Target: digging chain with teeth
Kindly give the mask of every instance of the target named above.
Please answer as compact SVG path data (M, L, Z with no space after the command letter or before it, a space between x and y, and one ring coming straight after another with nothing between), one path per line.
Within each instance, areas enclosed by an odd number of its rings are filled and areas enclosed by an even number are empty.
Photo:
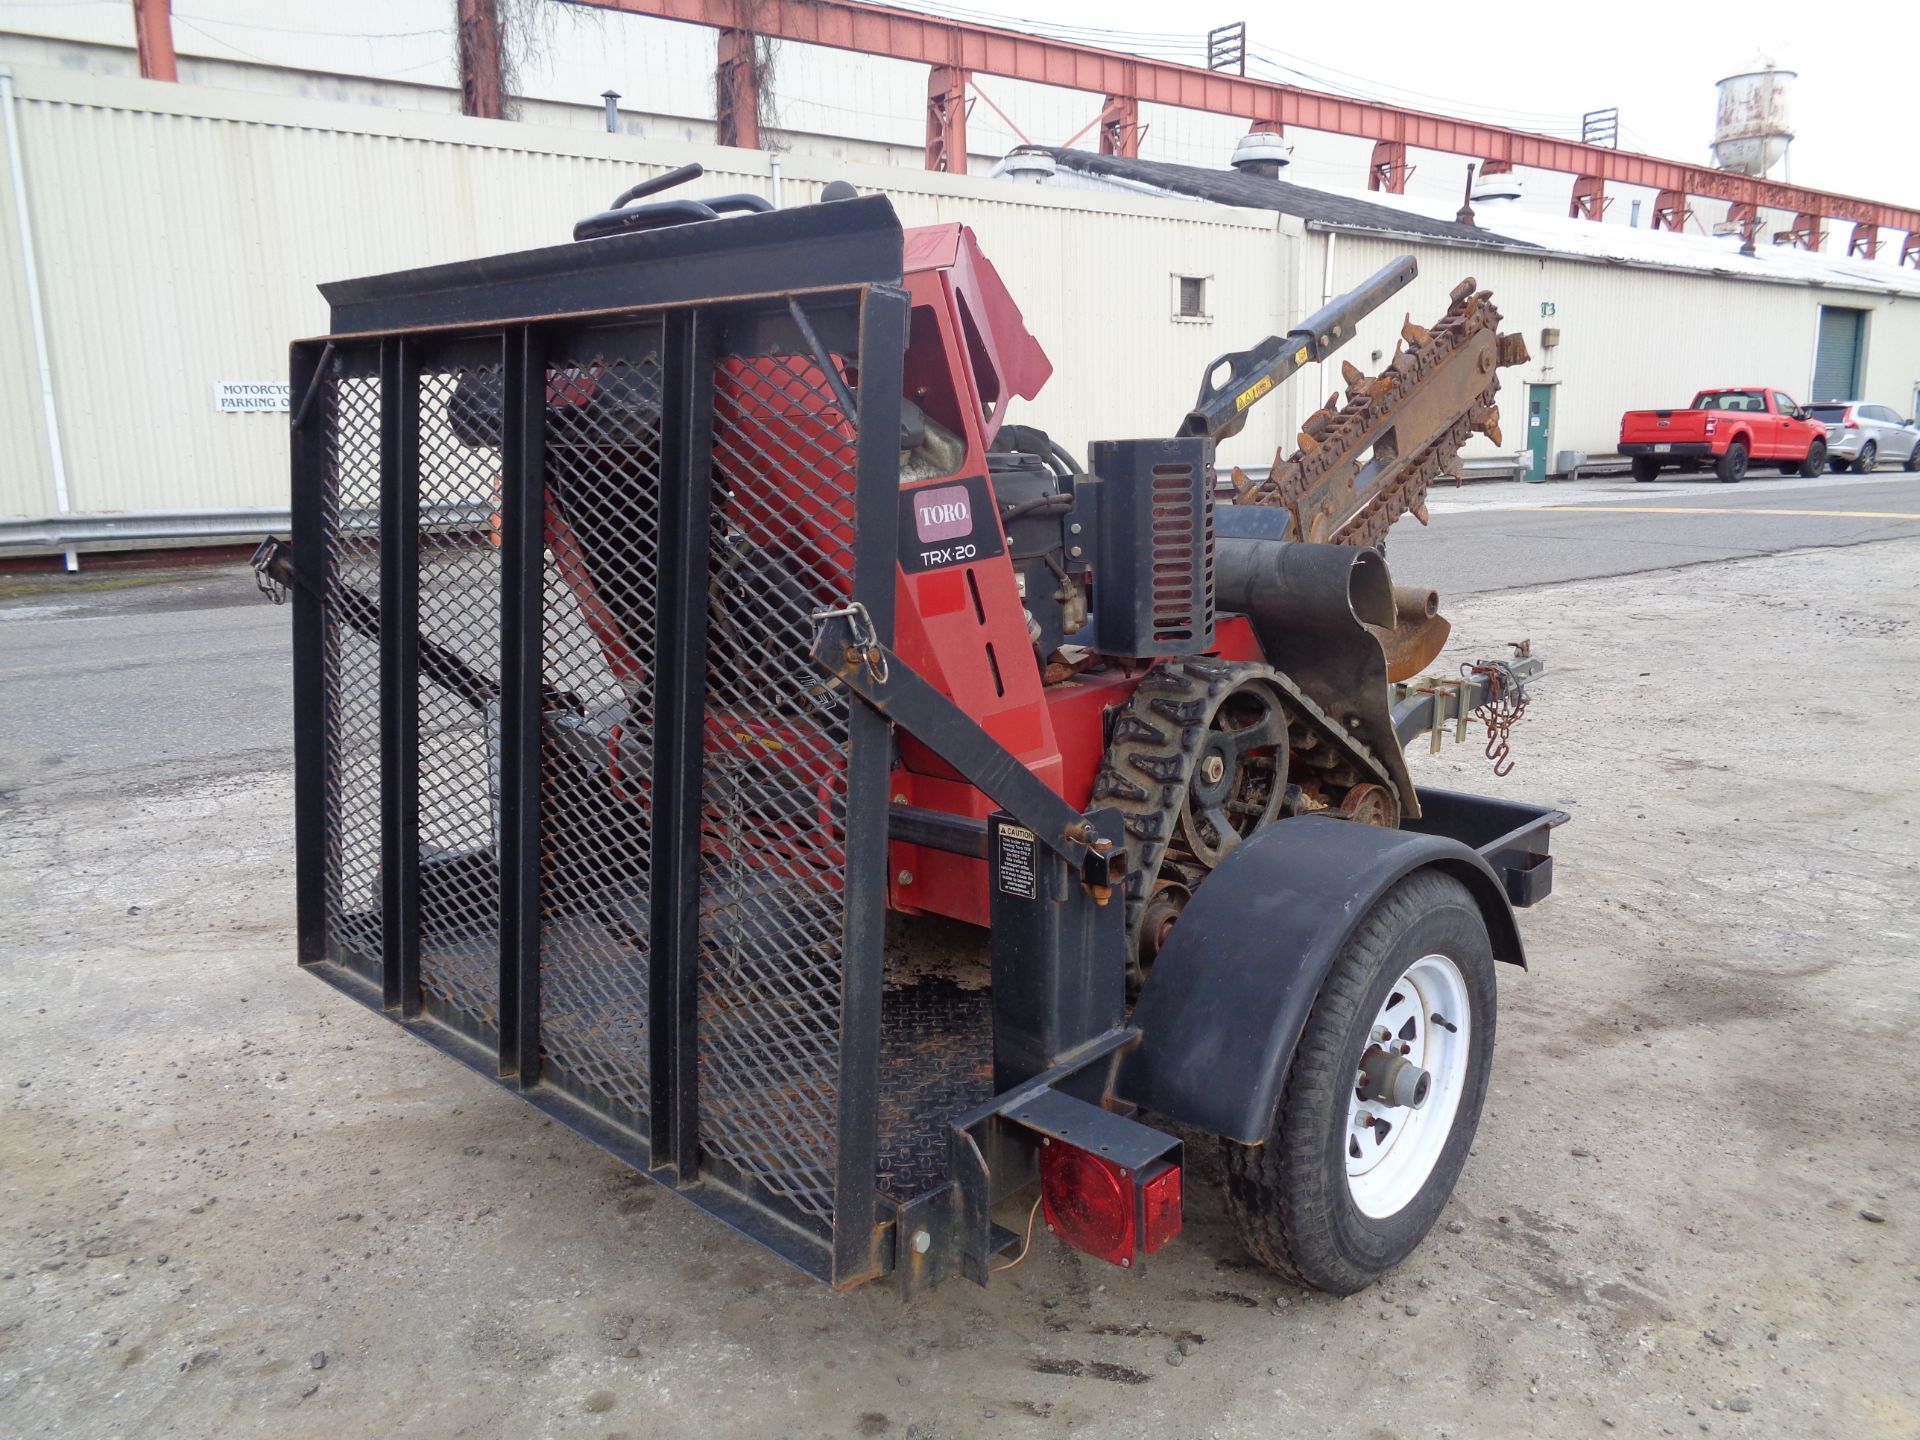
M1501 443L1497 397L1499 367L1524 363L1529 358L1522 336L1496 334L1501 318L1489 291L1477 290L1471 277L1453 290L1447 314L1430 331L1407 320L1394 358L1378 377L1369 378L1349 362L1341 362L1347 400L1335 395L1302 426L1297 451L1276 463L1267 479L1247 483L1236 473L1240 503L1284 507L1290 511L1300 538L1361 547L1381 541L1399 516L1411 512L1426 524L1426 497L1431 484L1443 475L1460 477L1460 450L1475 432ZM1401 453L1392 469L1367 494L1353 494L1341 473L1372 445L1378 458L1380 432L1412 401L1425 398L1422 386L1460 384L1462 392L1449 420L1429 426L1433 434L1399 438ZM1483 368L1453 380L1438 373L1449 359L1485 334L1493 341Z
M1205 877L1209 865L1193 854L1182 832L1180 816L1214 717L1230 694L1251 683L1264 684L1277 695L1288 723L1289 771L1316 793L1301 802L1308 809L1324 804L1323 781L1335 796L1358 783L1372 784L1386 779L1385 769L1364 744L1349 734L1282 673L1262 664L1194 658L1157 665L1141 682L1115 722L1105 762L1093 789L1094 802L1120 811L1131 853L1125 881L1130 981L1137 985L1143 975L1140 926L1157 884L1164 875L1191 889Z

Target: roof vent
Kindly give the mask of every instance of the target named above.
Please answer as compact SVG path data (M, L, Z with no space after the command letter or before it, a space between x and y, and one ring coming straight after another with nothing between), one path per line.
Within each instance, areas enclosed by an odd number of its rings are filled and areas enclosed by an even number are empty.
M1057 162L1054 156L1042 148L1022 146L1010 151L999 166L999 174L1017 183L1040 184L1051 180L1057 172Z
M1230 165L1242 174L1269 179L1278 179L1282 169L1290 163L1292 147L1280 134L1264 131L1253 131L1244 136L1238 143L1231 157Z
M1482 173L1474 182L1471 193L1471 203L1474 207L1517 208L1523 197L1522 178L1510 171L1490 174Z

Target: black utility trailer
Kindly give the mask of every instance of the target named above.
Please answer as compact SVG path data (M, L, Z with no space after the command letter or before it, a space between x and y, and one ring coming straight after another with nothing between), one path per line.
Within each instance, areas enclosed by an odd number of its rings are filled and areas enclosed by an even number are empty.
M1445 875L1476 907L1495 958L1521 960L1509 904L1545 894L1550 811L1428 791L1424 833L1310 816L1274 824L1227 859L1193 904L1136 1006L1126 993L1118 885L1129 838L1113 810L1075 813L892 652L901 479L902 234L886 201L874 198L673 228L327 286L332 332L292 348L294 540L262 547L262 577L294 596L299 963L835 1288L891 1275L904 1297L957 1273L983 1283L1019 1241L1044 1170L1049 1224L1127 1266L1179 1229L1182 1148L1167 1119L1258 1146L1317 987L1368 909L1411 874ZM995 878L986 983L960 985L886 960L888 848L899 841L984 859ZM805 576L764 567L750 543L765 527L715 476L755 470L807 477L798 503L821 563ZM897 730L921 740L1000 807L984 822L888 804Z

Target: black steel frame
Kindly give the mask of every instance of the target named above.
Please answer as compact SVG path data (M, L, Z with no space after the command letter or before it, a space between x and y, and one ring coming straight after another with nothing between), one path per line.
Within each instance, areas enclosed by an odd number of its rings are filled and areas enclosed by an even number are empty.
M647 1134L636 1133L541 1073L541 767L546 366L560 333L580 323L646 319L664 326L660 565L662 576L705 576L710 521L715 357L737 330L741 349L796 330L817 352L823 329L859 364L852 592L884 642L892 639L897 507L897 439L907 314L898 223L882 199L633 236L331 287L335 334L293 346L294 648L298 961L459 1060L517 1089L530 1103L823 1280L844 1288L891 1268L891 1215L881 1216L875 1184L890 724L866 705L850 705L836 1158L831 1234L781 1210L744 1178L700 1155L698 1091L699 843L708 592L703 582L661 586L657 656ZM417 632L421 358L428 346L496 344L502 377L498 1043L429 1012L420 975L418 702L424 643ZM319 402L330 374L371 360L381 378L379 658L382 936L379 957L350 955L328 937L325 894L327 728L322 664L329 555L321 531L332 407ZM751 294L715 292L718 277L754 276ZM344 622L370 628L363 609Z
M293 347L296 828L300 963L817 1277L843 1288L893 1271L903 1297L957 1273L985 1283L993 1256L1018 1238L992 1221L993 1206L1036 1180L1039 1146L1070 1128L1138 1159L1179 1155L1178 1141L1111 1111L1117 1060L1138 1036L1124 1022L1120 898L1124 834L1112 812L1076 813L893 652L899 419L908 301L899 289L901 234L885 201L867 200L669 230L328 287L336 333ZM644 1127L626 1124L542 1068L542 766L547 365L576 326L638 322L657 327L663 376L658 557L663 577L708 573L717 355L810 352L857 419L852 612L821 616L813 654L849 690L845 876L832 1229L808 1222L700 1144L700 849L709 595L705 584L662 585L656 619L648 976L648 1104ZM1036 893L994 896L994 1101L949 1121L950 1179L925 1195L887 1201L875 1189L888 840L900 837L994 860L1007 824L1031 829L1038 842ZM318 402L331 372L380 375L380 599L348 596L343 624L379 640L382 931L378 957L359 955L328 934L323 880L328 736L322 670L329 555L321 533L332 407ZM500 704L498 1032L452 1015L422 992L418 700L423 679L483 709ZM418 634L420 421L415 402L424 363L479 345L501 373L499 683ZM1004 808L989 824L888 805L893 726L913 732ZM753 295L707 294L712 280L747 263L757 282ZM827 349L858 358L858 394L847 393Z

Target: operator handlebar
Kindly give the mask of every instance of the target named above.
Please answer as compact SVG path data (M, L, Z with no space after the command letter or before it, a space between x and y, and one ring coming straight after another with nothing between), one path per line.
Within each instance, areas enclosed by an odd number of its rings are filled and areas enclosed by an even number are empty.
M1220 355L1205 368L1196 405L1184 419L1177 433L1184 437L1208 436L1221 440L1243 429L1248 408L1307 364L1323 361L1351 337L1356 323L1412 281L1418 273L1416 259L1405 255L1383 267L1361 285L1329 302L1283 336L1270 336L1249 350ZM1227 377L1216 384L1215 377L1225 366Z

